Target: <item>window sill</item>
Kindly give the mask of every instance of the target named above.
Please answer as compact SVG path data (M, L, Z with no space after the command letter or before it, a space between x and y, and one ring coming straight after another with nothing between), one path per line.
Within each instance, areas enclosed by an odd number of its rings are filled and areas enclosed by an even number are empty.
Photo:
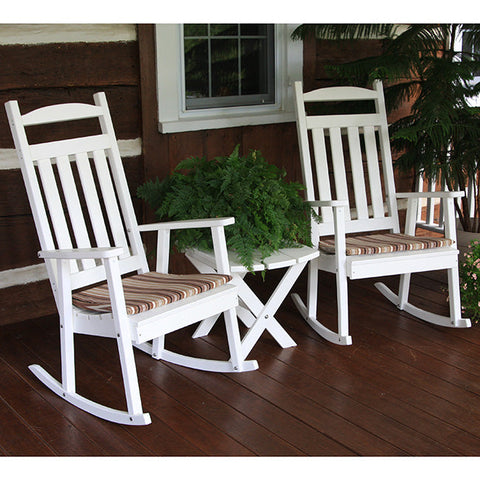
M192 131L249 126L278 123L295 122L295 117L294 112L276 111L275 112L247 113L232 115L231 113L223 114L199 116L197 115L176 120L166 121L159 122L159 131L162 133L175 133L187 131Z

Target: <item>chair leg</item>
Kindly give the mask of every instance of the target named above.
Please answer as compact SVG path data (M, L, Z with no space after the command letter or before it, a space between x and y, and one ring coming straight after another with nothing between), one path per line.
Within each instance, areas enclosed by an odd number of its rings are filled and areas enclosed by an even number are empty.
M60 319L60 351L61 359L62 381L62 386L66 392L74 393L76 388L75 373L75 363L74 340L73 323L70 314L70 318L66 318L62 315Z
M116 423L128 425L146 425L151 423L150 414L142 412L139 389L134 360L132 345L126 345L123 338L117 338L120 355L121 364L124 381L128 411L122 411L111 408L88 399L75 392L75 375L73 342L74 338L73 329L69 327L69 322L62 318L60 325L61 354L62 368L62 383L59 382L38 365L30 365L29 368L36 377L57 395L80 409L100 418Z
M152 339L152 345L151 356L156 359L157 359L161 358L162 354L163 349L164 351L165 341L165 335Z
M230 356L231 354L230 360L234 371L244 371L244 357L242 353L242 347L240 333L235 309L230 309L224 313L225 324Z
M125 302L117 257L105 259L104 263L111 300L113 318L118 350L122 373L128 413L130 420L148 415L143 413L137 373L135 361L129 322L125 309Z
M340 345L352 345L352 339L348 332L348 303L347 278L344 277L340 295L337 292L338 298L338 331L336 332L324 326L317 318L318 277L318 271L317 262L313 260L309 262L308 271L307 304L306 306L298 294L292 294L292 300L302 316L310 327L321 336L332 343ZM337 287L339 281L337 277Z
M123 379L127 404L127 410L132 417L140 415L143 413L142 407L140 393L132 343L130 337L130 336L119 335L117 338L117 346L118 348Z
M308 278L307 293L308 297L307 302L307 313L309 318L316 318L317 314L318 285L318 270L317 266L316 261L311 261L308 266Z
M398 307L400 310L404 310L405 306L408 302L410 284L411 276L411 272L406 274L400 275L399 286L399 290L398 299L399 297Z
M458 268L453 268L448 270L448 280L449 300L450 314L451 322L453 327L460 327L471 326L470 320L461 318L461 308L460 285L459 277ZM468 325L464 324L468 321Z
M338 329L339 343L342 338L349 338L349 322L348 299L348 280L346 276L339 273L338 272L336 276L337 294L337 303L338 325Z

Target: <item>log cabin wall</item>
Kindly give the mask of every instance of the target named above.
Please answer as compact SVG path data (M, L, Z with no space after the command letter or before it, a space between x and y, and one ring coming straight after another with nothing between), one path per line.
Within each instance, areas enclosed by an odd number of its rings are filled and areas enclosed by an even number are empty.
M37 257L39 245L3 104L8 100L17 99L23 113L48 104L67 102L93 102L92 94L104 90L108 100L130 186L133 192L143 180L143 159L141 149L141 122L139 56L136 25L63 25L59 24L43 25L17 25L0 25L0 175L0 325L56 312L43 263ZM141 215L141 204L137 201L136 210Z

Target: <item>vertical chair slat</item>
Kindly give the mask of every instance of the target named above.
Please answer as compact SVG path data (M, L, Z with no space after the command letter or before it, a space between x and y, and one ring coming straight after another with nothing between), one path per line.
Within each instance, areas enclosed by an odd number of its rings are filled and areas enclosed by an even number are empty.
M47 203L50 214L50 221L53 227L58 248L63 249L67 249L72 248L72 243L61 200L57 184L53 170L51 160L48 158L37 161L40 178L42 183L44 196ZM78 271L78 267L75 261L71 260L71 271L74 272Z
M294 83L294 94L296 105L296 111L297 123L303 127L301 129L297 129L298 141L300 148L300 154L302 165L302 173L306 190L306 199L311 201L315 200L314 184L311 166L311 158L309 148L309 142L305 107L303 99L303 92L299 83Z
M386 200L388 208L388 214L392 219L394 223L392 230L393 233L399 233L400 231L397 202L395 192L395 184L393 168L393 163L391 153L385 102L383 92L383 84L379 81L374 82L374 83L374 88L377 93L377 97L375 101L376 108L382 119L378 129L379 133L379 145L381 154L384 177L385 189L387 193L388 191Z
M332 200L330 180L329 179L327 155L325 141L325 132L323 128L312 129L312 139L313 143L315 164L319 191L319 200ZM321 210L323 221L328 223L333 222L333 215L332 208L323 207Z
M92 246L89 238L86 224L81 206L76 184L74 178L69 158L67 156L57 157L57 166L69 214L77 246L80 248L88 248ZM80 261L84 269L92 268L96 266L95 260L90 259Z
M95 165L100 186L102 193L103 199L109 222L110 230L114 240L115 246L120 246L124 247L124 252L121 258L128 256L128 243L126 238L121 215L115 193L110 172L108 167L106 155L104 150L94 151L93 153Z
M370 189L371 192L382 192L380 173L378 158L377 147L375 136L375 131L373 126L364 126L364 137L366 154ZM372 194L371 197L373 213L373 218L379 218L384 217L384 207L381 195L376 194Z
M353 180L353 185L357 215L357 219L365 219L369 217L366 193L362 154L360 143L359 131L358 127L348 127L347 131Z
M98 247L106 247L110 246L110 242L97 192L89 160L87 153L80 153L75 155L78 170L90 218L90 222L92 226L94 234Z
M103 107L104 115L98 118L101 125L102 131L108 134L112 141L110 146L107 150L108 158L112 173L112 176L118 197L119 204L123 214L123 220L125 224L125 228L127 232L132 255L137 255L142 264L140 268L143 271L148 271L148 265L143 250L143 245L138 230L138 226L130 195L127 181L120 154L110 113L109 112L105 94L101 92L94 95L95 105Z
M336 196L338 200L345 200L349 201L348 190L345 167L345 161L342 141L341 130L339 127L329 128L334 173L336 192ZM348 222L351 219L350 212L350 207L345 210L345 217Z

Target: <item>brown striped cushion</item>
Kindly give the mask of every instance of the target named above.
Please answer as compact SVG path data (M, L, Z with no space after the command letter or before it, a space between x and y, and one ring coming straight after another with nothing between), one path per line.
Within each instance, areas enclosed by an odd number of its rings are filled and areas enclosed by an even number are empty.
M364 236L348 237L346 240L346 255L348 256L369 254L388 253L400 251L419 250L443 247L452 245L452 240L445 238L419 237L411 236L400 234L373 234ZM328 239L319 242L319 248L328 253L335 253L334 239Z
M122 279L127 309L127 314L132 315L162 306L212 289L228 283L232 279L230 275L214 274L200 274L178 275L151 272L143 274L136 275ZM73 303L76 307L97 312L112 312L107 284L105 283L73 294Z

